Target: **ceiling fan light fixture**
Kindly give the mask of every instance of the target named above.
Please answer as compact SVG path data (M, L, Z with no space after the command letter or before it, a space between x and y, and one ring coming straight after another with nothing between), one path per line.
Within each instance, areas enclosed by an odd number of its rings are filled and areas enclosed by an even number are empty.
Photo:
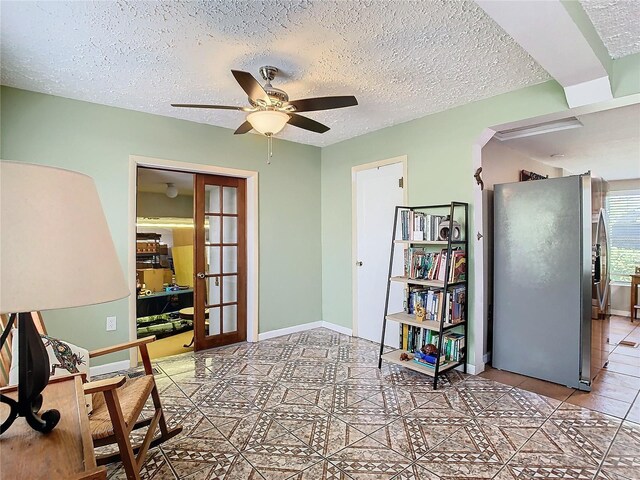
M165 192L166 196L170 198L176 198L178 194L178 190L176 186L172 183L167 183L167 188Z
M255 130L264 135L274 135L278 133L282 130L289 120L289 115L279 111L273 110L264 110L251 113L247 116L247 120Z

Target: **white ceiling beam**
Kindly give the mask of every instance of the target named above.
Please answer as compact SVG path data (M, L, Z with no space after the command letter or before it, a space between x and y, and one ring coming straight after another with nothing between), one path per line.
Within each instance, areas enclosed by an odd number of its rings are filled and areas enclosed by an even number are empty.
M593 48L560 0L537 1L533 0L476 0L477 4L539 63L564 89L567 102L570 108L613 99L608 72Z

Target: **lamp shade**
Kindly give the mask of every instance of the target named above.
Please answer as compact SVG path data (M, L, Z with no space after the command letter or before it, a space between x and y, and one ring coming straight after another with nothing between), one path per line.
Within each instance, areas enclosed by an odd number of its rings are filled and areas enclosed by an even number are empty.
M247 120L255 130L264 135L271 135L279 133L282 130L289 120L289 116L285 113L273 110L263 110L261 111L253 112L247 116Z
M130 292L125 280L93 180L86 175L61 169L23 163L0 161L0 313L9 313L66 308L107 302L128 296Z

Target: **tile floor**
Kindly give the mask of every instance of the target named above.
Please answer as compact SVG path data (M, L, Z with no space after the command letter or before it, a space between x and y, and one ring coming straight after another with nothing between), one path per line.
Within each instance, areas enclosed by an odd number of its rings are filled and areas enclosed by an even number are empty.
M399 366L384 364L382 370L377 369L377 344L322 329L316 329L252 344L240 344L154 362L158 370L157 380L169 424L184 426L183 434L150 451L142 471L144 479L238 479L355 480L569 479L640 480L640 422L607 415L564 401L504 382L452 371L435 392L429 378ZM109 465L109 479L125 478L120 464Z

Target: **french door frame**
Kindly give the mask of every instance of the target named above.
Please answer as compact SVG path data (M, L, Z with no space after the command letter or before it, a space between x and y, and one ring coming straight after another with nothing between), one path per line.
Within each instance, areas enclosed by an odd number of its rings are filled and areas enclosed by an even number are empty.
M127 276L130 286L129 311L129 341L137 340L136 325L136 262L134 245L136 240L137 202L136 198L137 188L137 168L142 167L196 174L207 174L242 178L246 179L246 220L247 272L247 342L258 342L259 318L258 306L259 302L259 255L258 240L259 236L258 185L258 172L231 168L134 155L129 155L129 182L128 245L128 261ZM131 350L129 361L131 367L138 366L137 351Z
M196 277L194 281L194 305L195 309L194 334L196 351L240 342L246 340L246 231L246 182L244 178L205 174L196 174L194 178L194 220L195 230L194 253L194 272ZM212 335L206 331L205 312L206 308L210 309L219 308L219 332ZM213 213L209 211L206 202L206 186L219 186L219 212ZM224 238L225 226L224 218L245 219L244 225L238 222L235 242L226 243ZM234 272L225 272L223 266L224 248L235 247L237 251L236 267ZM236 188L236 213L225 213L223 187ZM225 306L236 305L236 330L224 333ZM219 247L218 273L209 272L206 260L206 250L210 247ZM220 288L218 305L208 305L207 279L213 280ZM225 303L224 296L226 285L226 279L236 276L236 299L230 303ZM217 241L211 241L214 230L211 219L209 221L209 237L207 242L205 224L208 216L219 218L219 229ZM213 321L210 313L209 322Z

